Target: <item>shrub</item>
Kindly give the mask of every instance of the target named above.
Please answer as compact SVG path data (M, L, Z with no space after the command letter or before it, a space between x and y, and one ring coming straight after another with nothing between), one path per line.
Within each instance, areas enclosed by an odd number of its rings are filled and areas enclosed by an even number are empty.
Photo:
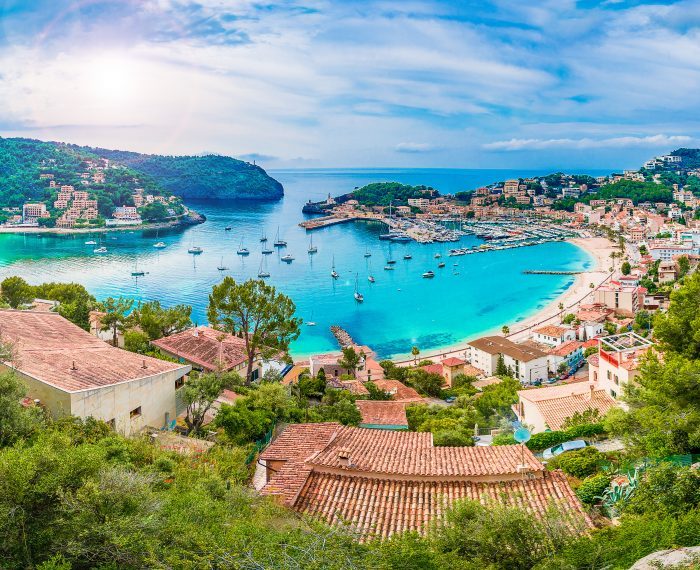
M587 477L596 473L601 462L604 457L598 450L592 447L586 447L586 448L572 451L562 454L548 462L548 468L553 469L561 469L565 473L580 479Z
M597 435L604 433L604 428L602 424L582 424L563 431L552 431L539 433L533 435L527 444L528 448L534 451L541 451L564 442L576 439L582 439L591 438Z
M575 492L580 500L585 504L591 505L597 500L596 498L601 496L610 483L611 479L610 475L606 473L599 473L586 478L578 487Z
M514 445L517 443L514 438L513 434L507 433L503 433L505 434L500 434L494 437L492 441L492 445Z

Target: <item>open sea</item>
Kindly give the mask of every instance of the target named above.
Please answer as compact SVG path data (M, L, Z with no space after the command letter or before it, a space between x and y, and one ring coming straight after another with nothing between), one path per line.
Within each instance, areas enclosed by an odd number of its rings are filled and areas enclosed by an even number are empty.
M344 193L370 182L385 181L431 185L446 194L510 178L547 174L543 171L440 169L318 169L310 170L272 170L268 172L285 186L285 197L277 203L187 203L208 218L206 223L193 228L168 232L134 231L74 235L0 234L0 278L18 274L34 284L49 281L71 281L83 284L98 298L123 295L140 300L158 299L165 305L184 303L193 305L193 319L199 324L206 323L206 306L211 288L227 274L238 280L256 278L263 258L271 276L267 281L294 300L299 316L317 326L302 325L302 334L292 347L294 357L338 349L329 327L336 324L346 329L357 342L370 346L383 358L408 354L414 344L425 354L507 325L512 326L547 304L575 282L572 276L522 274L526 269L584 270L594 262L587 253L574 245L560 242L454 258L446 257L450 248L479 244L479 238L465 236L459 244L388 243L377 238L386 229L382 224L361 222L342 224L311 232L319 253L308 256L309 234L297 225L306 217L300 212L304 202ZM109 249L107 254L93 254L94 247L84 243L92 238ZM264 232L273 255L262 256L260 238ZM289 246L280 250L272 246L279 228L279 235ZM365 300L359 305L353 298L356 281ZM203 247L204 253L196 257L186 252L191 245ZM235 254L241 243L252 252L246 258ZM386 259L396 259L395 271L383 271ZM447 267L438 270L434 254L440 252ZM423 279L420 274L430 269L437 273L434 279ZM279 259L288 252L296 258L290 265ZM136 267L148 274L137 278L130 276ZM334 281L330 275L333 262L340 278ZM152 247L158 240L168 244L163 250ZM595 177L607 171L587 171ZM376 283L368 283L368 274L374 275ZM410 261L402 258L407 252L414 256ZM364 258L367 248L373 256ZM228 271L217 270L222 263Z

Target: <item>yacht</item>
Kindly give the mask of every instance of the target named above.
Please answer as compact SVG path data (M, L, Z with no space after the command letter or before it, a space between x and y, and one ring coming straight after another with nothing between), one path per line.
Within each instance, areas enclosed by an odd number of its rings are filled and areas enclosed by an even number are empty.
M283 256L280 259L285 262L290 263L295 259L291 254L287 254Z
M261 261L259 270L258 274L258 278L266 278L270 277L270 274L266 267L266 264L264 264L265 258L262 258Z
M225 231L230 231L232 230L232 226L227 226L223 229L225 229Z
M263 232L260 238L260 242L263 243L267 242L268 240L263 230Z
M279 228L278 226L276 238L273 245L276 247L285 247L287 246L287 242L281 239L280 240L279 232Z
M223 256L222 255L221 260L219 266L216 268L220 271L225 271L229 269L228 267L224 266L223 260Z
M192 246L188 249L188 253L196 255L203 253L204 249L198 246Z
M434 256L435 259L440 259L442 257L440 253L436 253Z
M358 276L356 273L356 280L354 296L355 300L359 303L361 303L364 301L364 297L358 290Z
M131 273L131 275L135 277L144 276L145 274L145 272L141 270L138 269L138 261L137 263L136 261L134 270Z
M423 279L424 278L433 278L435 275L436 274L432 271L428 271L422 274Z
M384 265L384 270L392 270L396 269L394 267L390 265L386 265L385 267Z
M370 275L368 276L368 280L370 283L374 283L375 281L375 280L374 276Z
M92 246L97 245L97 242L93 240L89 240L85 242L85 245L90 245Z
M404 260L408 260L412 259L412 255L410 254L405 254L403 257Z
M166 244L163 242L161 241L154 244L153 247L157 249L162 249L166 247Z
M273 250L265 248L263 248L261 253L264 255L269 255L273 253Z
M331 277L334 279L338 279L339 278L339 274L336 272L335 267L334 261L334 257L333 255L332 269L331 273Z
M318 249L317 247L313 245L313 239L311 235L310 240L309 246L308 248L308 252L309 254L313 254L317 253Z
M93 252L97 254L106 253L108 251L106 247L102 246L93 250Z
M386 261L387 265L393 265L397 262L394 260L388 260Z
M372 254L371 253L367 248L365 254L364 252L364 257L367 258L371 257Z
M242 256L246 256L250 254L250 252L247 248L243 247L243 240L241 240L241 241L238 251L237 249L237 254Z
M445 263L444 262L440 262L439 264L438 262L438 268L443 268L445 267Z

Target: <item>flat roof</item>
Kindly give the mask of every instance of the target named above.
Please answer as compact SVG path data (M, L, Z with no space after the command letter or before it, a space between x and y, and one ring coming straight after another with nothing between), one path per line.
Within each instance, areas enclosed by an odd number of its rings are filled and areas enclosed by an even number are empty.
M516 343L506 338L498 336L486 336L467 343L477 349L493 355L498 354L503 354L520 361L526 362L547 356L545 352L536 348L520 343Z
M652 347L654 343L633 332L625 333L607 336L599 339L602 348L607 352L620 352L648 348Z
M74 393L152 377L167 372L179 370L185 375L191 368L187 366L141 355L114 347L88 333L56 313L12 310L0 310L0 332L4 341L10 341L14 346L16 357L14 362L3 362L8 366L27 376L66 392Z

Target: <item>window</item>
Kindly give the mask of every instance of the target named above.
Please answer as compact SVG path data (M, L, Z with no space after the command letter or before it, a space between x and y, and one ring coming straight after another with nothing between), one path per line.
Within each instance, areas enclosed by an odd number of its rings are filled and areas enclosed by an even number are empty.
M251 374L251 381L256 381L259 377L260 369L257 368L253 370Z
M138 407L130 411L130 419L133 419L137 417L140 417L142 412L141 407L141 406Z
M185 382L185 378L183 377L182 377L175 380L175 388L176 390L184 386Z
M612 390L610 390L610 393L613 398L617 398L617 394L616 391Z

